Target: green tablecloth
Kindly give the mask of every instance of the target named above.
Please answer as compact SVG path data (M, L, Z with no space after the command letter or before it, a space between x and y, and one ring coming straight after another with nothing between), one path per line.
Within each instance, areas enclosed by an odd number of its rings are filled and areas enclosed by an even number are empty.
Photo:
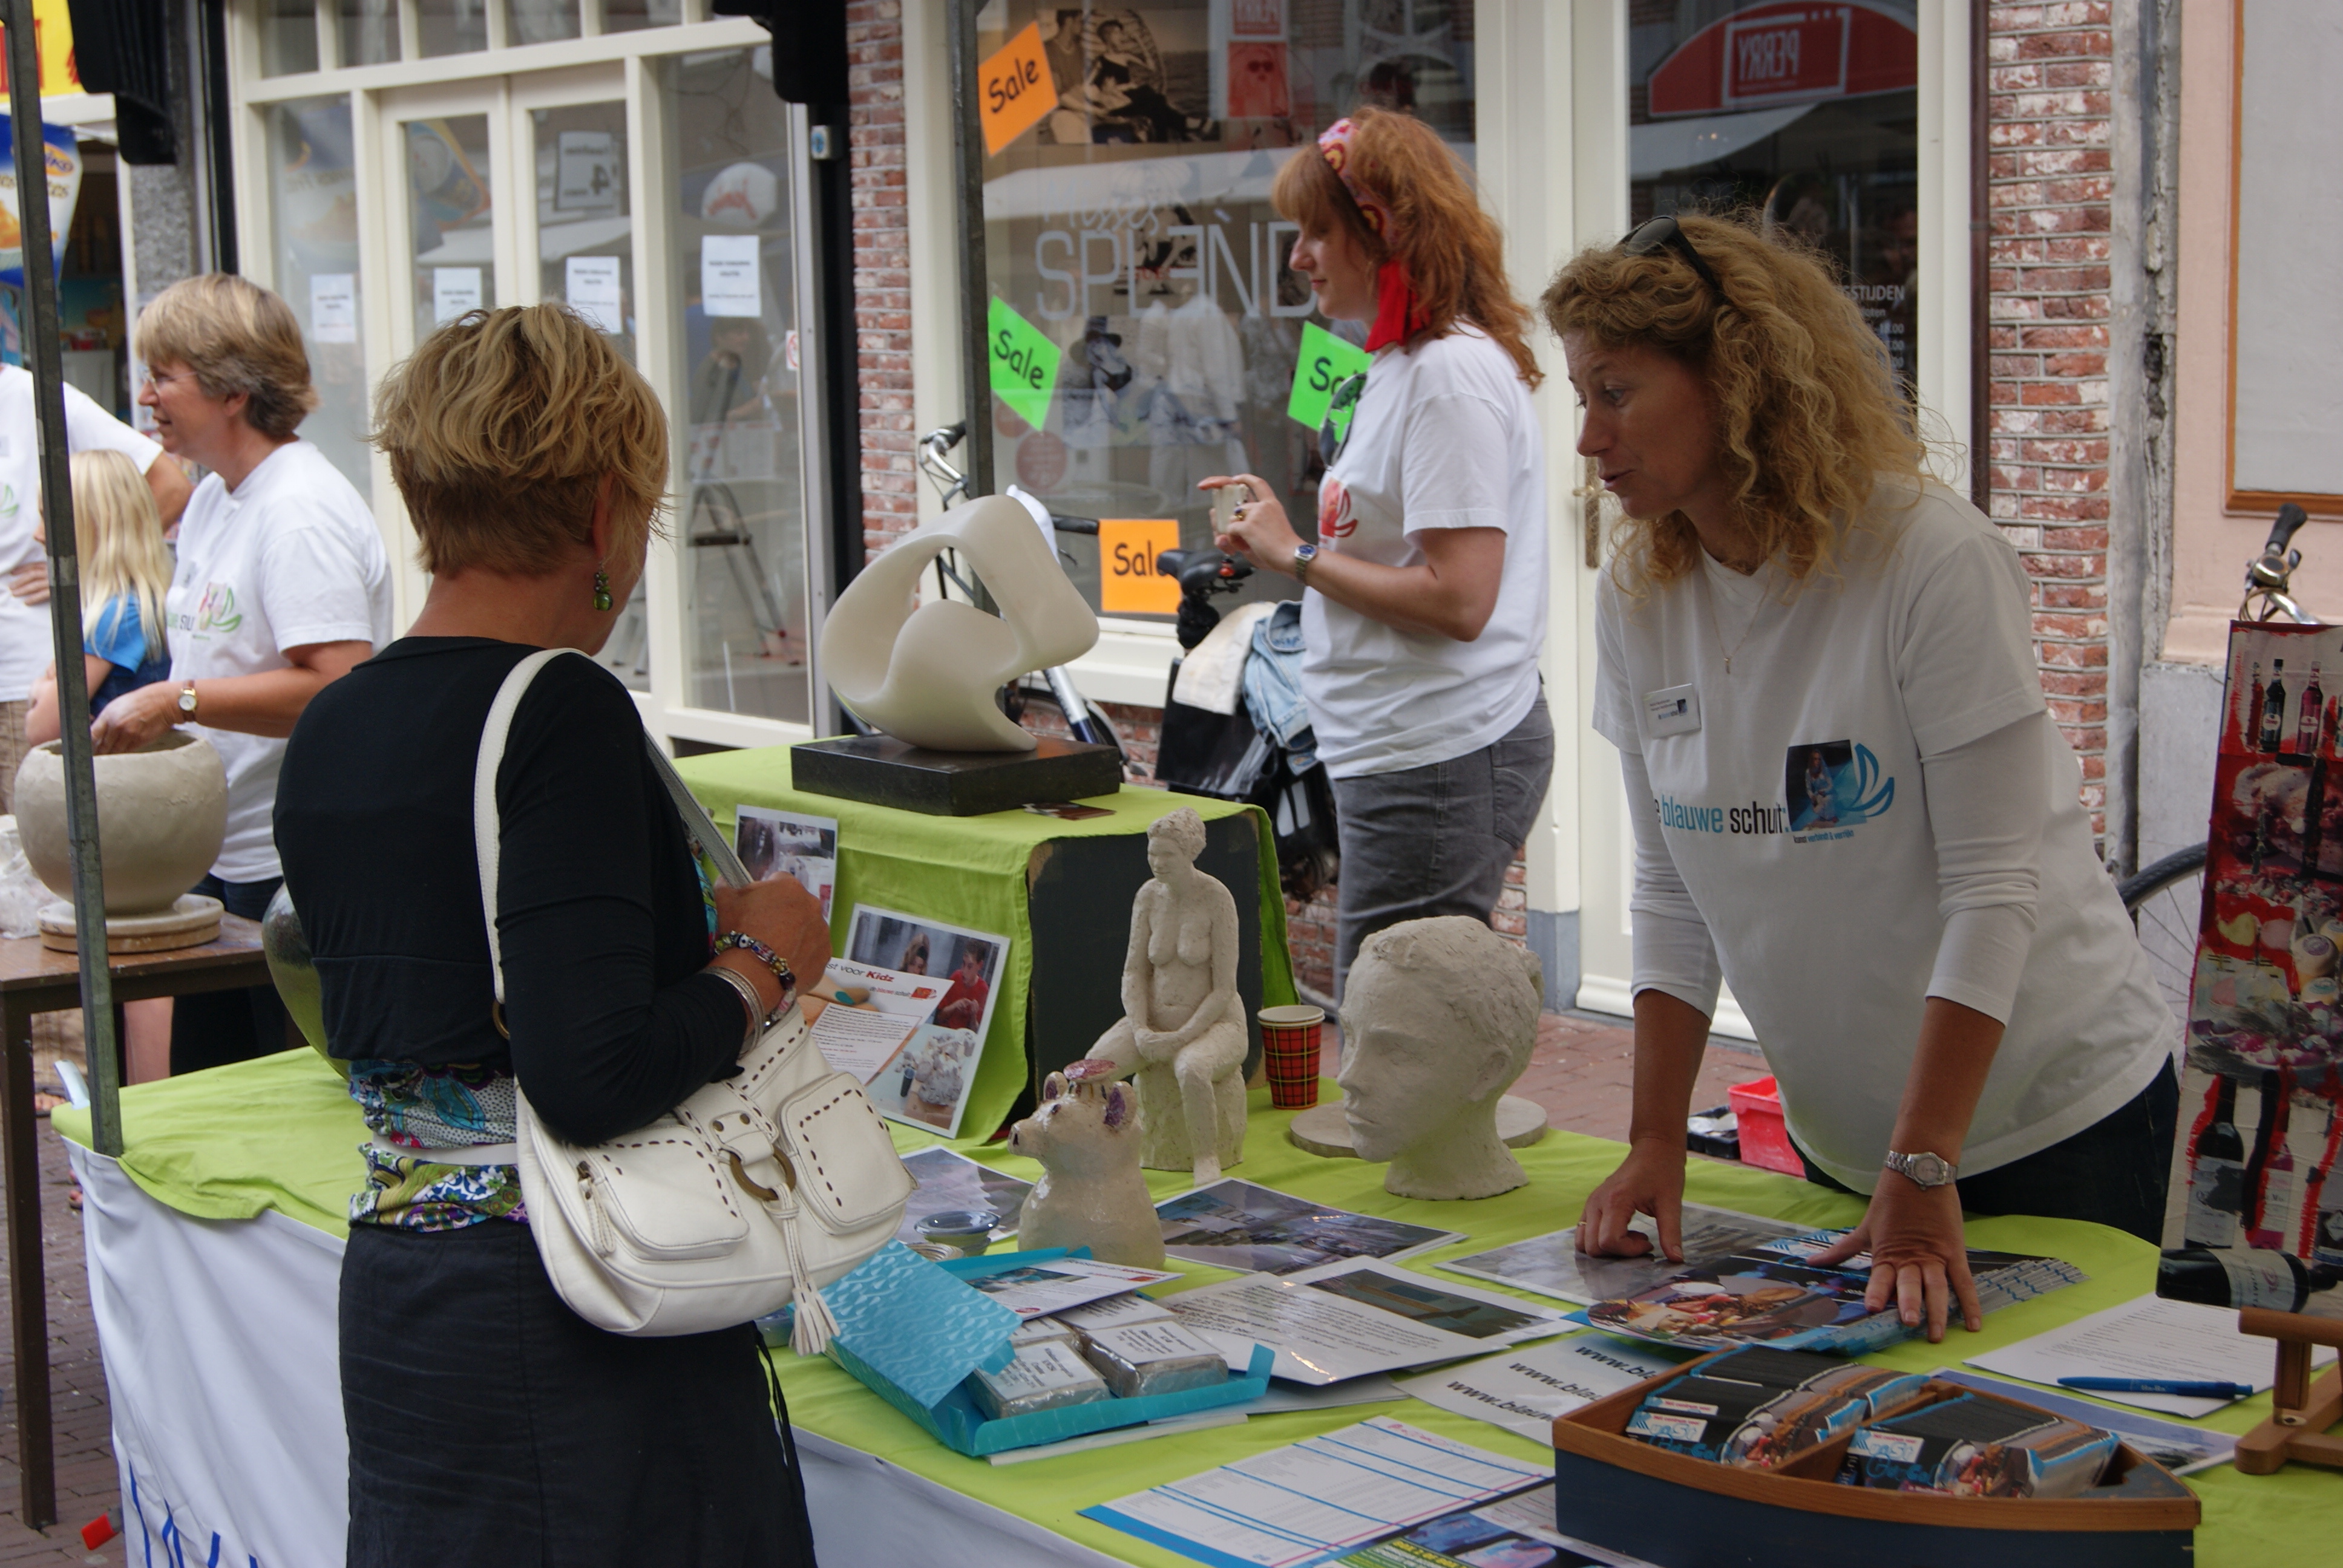
M146 1191L181 1211L214 1220L248 1217L269 1206L336 1234L357 1180L363 1127L337 1075L305 1050L124 1091L125 1168ZM1079 1509L1386 1412L1462 1441L1530 1458L1539 1447L1503 1430L1413 1401L1254 1418L1246 1424L999 1468L948 1452L833 1364L782 1353L776 1357L794 1422L1131 1563L1171 1567L1189 1561L1077 1516ZM1559 1132L1521 1154L1531 1185L1483 1202L1426 1203L1393 1198L1380 1189L1383 1167L1308 1157L1283 1140L1289 1113L1269 1110L1266 1091L1253 1091L1246 1161L1230 1173L1327 1203L1466 1232L1471 1240L1407 1264L1430 1272L1431 1262L1569 1225L1586 1192L1616 1164L1620 1145ZM2007 1217L1972 1222L1974 1245L2065 1257L2087 1271L2090 1282L1993 1314L1976 1336L1956 1330L1941 1347L1911 1341L1866 1359L1926 1371L2137 1297L2152 1289L2156 1251L2128 1235L2078 1222ZM2205 1502L2197 1545L2200 1568L2253 1568L2328 1560L2343 1533L2343 1474L2293 1464L2274 1477L2244 1477L2225 1467L2188 1478ZM1853 1223L1859 1201L1755 1169L1694 1161L1686 1195L1701 1202L1819 1225ZM2268 1414L2265 1394L2207 1419L2208 1425L2239 1432ZM969 1141L952 1147L1031 1180L1034 1162ZM87 1114L59 1110L54 1119L66 1136L87 1142ZM893 1128L903 1151L941 1141L906 1127ZM1157 1197L1184 1190L1183 1177L1150 1172ZM1221 1271L1187 1268L1201 1282Z
M1035 850L1052 840L1134 834L1182 806L1193 807L1207 822L1242 814L1252 818L1257 836L1263 1006L1295 1000L1271 827L1258 808L1134 787L1085 802L1111 815L1067 822L1020 809L964 818L930 816L793 790L789 748L784 746L721 752L679 760L677 769L728 834L741 804L831 818L840 822L838 880L833 903L833 939L842 946L854 905L866 903L1011 938L1010 966L961 1123L965 1131L988 1134L1001 1123L1025 1081L1026 1008L1033 941L1028 917L1027 874Z

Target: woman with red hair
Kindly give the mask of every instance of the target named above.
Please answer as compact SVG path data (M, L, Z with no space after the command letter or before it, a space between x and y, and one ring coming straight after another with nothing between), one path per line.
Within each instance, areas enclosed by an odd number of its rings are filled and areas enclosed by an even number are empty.
M1547 618L1544 450L1529 395L1542 377L1524 338L1529 315L1507 287L1499 228L1479 205L1468 172L1432 128L1404 113L1365 106L1293 156L1275 181L1275 206L1302 230L1290 257L1329 319L1366 323L1370 369L1337 386L1320 444L1325 460L1313 542L1298 535L1267 481L1250 474L1206 478L1202 488L1242 485L1251 490L1219 547L1302 584L1302 690L1336 797L1341 850L1336 990L1366 936L1399 921L1449 914L1487 920L1547 788L1554 744L1537 669Z

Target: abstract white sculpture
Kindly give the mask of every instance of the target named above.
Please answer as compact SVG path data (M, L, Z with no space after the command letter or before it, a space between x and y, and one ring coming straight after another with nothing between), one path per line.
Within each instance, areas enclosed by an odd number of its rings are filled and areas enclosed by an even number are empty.
M1543 994L1542 969L1534 956L1506 942L1481 922L1459 916L1405 921L1368 937L1348 976L1342 1008L1342 1104L1358 1158L1391 1161L1384 1188L1395 1195L1433 1201L1492 1197L1524 1184L1528 1178L1496 1131L1497 1102L1530 1062Z
M823 675L843 705L871 725L913 746L940 750L1001 752L1034 749L1037 740L1001 712L993 695L1002 686L1031 671L1069 662L1091 649L1100 636L1097 618L1055 559L1051 544L1019 502L998 495L964 504L899 540L863 569L837 599L820 638ZM958 600L917 600L920 576L934 558L947 549L958 551L1000 608L998 618Z
M1152 1170L1192 1170L1197 1187L1221 1179L1223 1166L1241 1162L1247 1119L1246 1092L1242 1071L1248 1044L1242 1003L1237 990L1238 920L1234 900L1225 886L1193 865L1206 842L1203 823L1192 808L1181 808L1150 826L1147 854L1153 875L1135 898L1121 989L1125 1014L1086 1053L1090 1059L1111 1063L1118 1077L1138 1073L1141 1163Z

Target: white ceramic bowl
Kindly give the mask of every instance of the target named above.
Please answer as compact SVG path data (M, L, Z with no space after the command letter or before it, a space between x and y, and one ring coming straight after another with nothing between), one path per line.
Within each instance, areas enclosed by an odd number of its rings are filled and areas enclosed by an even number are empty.
M172 731L136 752L96 756L94 762L106 912L109 919L165 913L205 875L217 859L225 838L227 801L224 765L215 749L199 737ZM60 742L50 741L29 750L15 781L15 807L23 849L35 874L62 899L72 900L73 875L66 824L64 770Z

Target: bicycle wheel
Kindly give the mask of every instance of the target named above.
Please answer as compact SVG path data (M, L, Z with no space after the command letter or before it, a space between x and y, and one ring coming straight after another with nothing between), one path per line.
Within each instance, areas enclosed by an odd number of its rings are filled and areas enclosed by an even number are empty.
M2149 960L2157 985L2177 1018L2187 1019L2197 940L2201 925L2207 844L2198 844L2161 859L2119 884L2117 889Z

